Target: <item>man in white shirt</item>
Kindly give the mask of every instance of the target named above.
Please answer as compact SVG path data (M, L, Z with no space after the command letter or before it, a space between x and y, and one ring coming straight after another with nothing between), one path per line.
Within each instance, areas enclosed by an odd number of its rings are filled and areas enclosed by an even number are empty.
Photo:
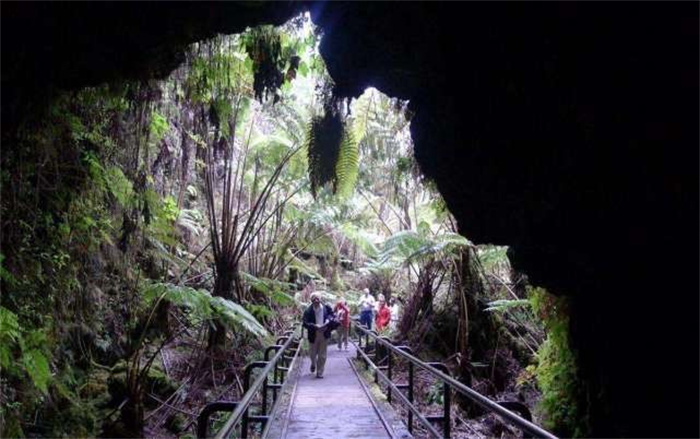
M373 313L375 306L375 299L370 293L369 289L365 288L363 291L363 295L360 299L359 303L360 309L360 323L370 329L372 328Z

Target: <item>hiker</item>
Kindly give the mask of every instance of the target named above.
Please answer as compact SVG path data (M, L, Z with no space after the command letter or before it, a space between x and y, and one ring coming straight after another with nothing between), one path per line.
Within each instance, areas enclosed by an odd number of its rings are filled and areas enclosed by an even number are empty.
M389 327L392 332L397 330L400 310L399 304L396 298L392 297L390 300L390 323Z
M364 288L363 293L364 293L359 302L361 314L360 315L360 323L368 329L372 330L372 320L375 301L368 288Z
M338 328L338 350L342 350L342 344L344 344L344 350L347 350L349 329L350 325L349 311L347 307L346 300L341 297L335 306L334 310L337 319L340 324Z
M375 321L378 332L382 331L386 328L390 321L391 317L390 309L386 305L384 296L380 294L379 297L379 304L377 313Z
M311 364L310 371L312 373L316 372L316 378L323 378L324 369L327 353L327 344L332 332L335 320L335 316L330 306L322 303L322 296L318 291L311 294L312 304L306 309L303 315L303 327L307 329L310 348L309 353Z

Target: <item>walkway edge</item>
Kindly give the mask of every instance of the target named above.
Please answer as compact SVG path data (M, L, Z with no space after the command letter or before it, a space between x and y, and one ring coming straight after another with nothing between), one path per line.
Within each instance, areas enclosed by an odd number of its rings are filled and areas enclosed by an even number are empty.
M378 403L373 396L371 391L355 366L352 356L347 358L347 359L363 390L370 402L374 410L377 414L391 439L406 439L413 436L403 435L399 437L394 430L393 426L391 426L384 415L383 411L379 408Z

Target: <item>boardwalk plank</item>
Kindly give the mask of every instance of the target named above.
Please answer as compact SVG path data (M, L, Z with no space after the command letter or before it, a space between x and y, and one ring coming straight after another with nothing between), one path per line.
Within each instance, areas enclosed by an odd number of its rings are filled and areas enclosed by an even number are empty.
M336 346L332 345L328 349L328 355L323 378L319 379L309 371L310 363L308 358L303 358L295 395L286 430L285 439L325 439L332 438L343 439L347 438L384 439L391 437L389 433L377 414L346 359L355 355L354 347L350 347L348 351L338 351Z

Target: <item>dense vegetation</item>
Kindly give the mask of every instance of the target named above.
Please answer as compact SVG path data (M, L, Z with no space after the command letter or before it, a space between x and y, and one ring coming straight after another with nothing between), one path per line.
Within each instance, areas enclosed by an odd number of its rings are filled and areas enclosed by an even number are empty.
M586 434L575 407L574 359L568 349L565 306L541 290L529 288L525 277L511 270L504 247L476 246L458 234L452 217L431 182L424 181L413 158L407 104L370 89L353 102L338 102L320 56L312 23L303 15L280 28L260 27L238 36L222 36L190 46L186 62L163 81L113 83L59 95L46 110L24 123L14 148L2 152L2 301L0 305L0 436L139 436L192 433L194 416L205 402L240 395L239 371L275 333L297 318L301 306L308 302L307 282L313 280L330 301L342 294L352 305L363 287L399 300L403 309L395 338L405 339L427 358L445 357L461 378L474 377L474 388L490 396L515 394L530 403L542 399L540 419L562 434Z

